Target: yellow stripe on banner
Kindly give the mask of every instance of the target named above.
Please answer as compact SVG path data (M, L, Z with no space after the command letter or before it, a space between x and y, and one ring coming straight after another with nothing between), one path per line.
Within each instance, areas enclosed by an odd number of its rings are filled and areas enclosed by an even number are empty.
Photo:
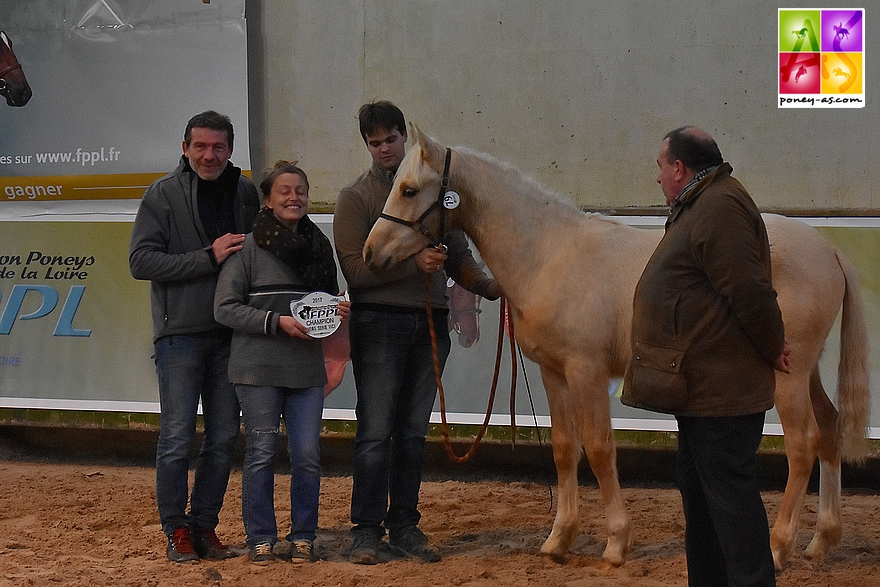
M110 199L138 199L152 182L165 174L163 173L84 175L58 176L25 176L0 178L4 200L27 201L56 201Z
M60 201L83 200L129 199L140 199L145 190L151 183L166 173L156 173L89 175L0 177L0 189L4 201ZM251 170L245 170L243 174L251 178Z

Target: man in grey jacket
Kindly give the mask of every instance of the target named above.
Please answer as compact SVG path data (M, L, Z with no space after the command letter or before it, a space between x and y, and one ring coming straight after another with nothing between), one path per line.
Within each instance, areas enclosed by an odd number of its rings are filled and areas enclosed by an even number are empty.
M229 118L209 110L190 119L185 130L181 161L175 170L154 182L145 192L133 228L128 258L132 277L151 281L151 307L161 416L156 462L156 499L163 531L167 537L167 558L173 562L192 563L201 558L218 559L232 556L215 532L226 489L239 427L239 405L227 375L231 330L215 322L213 312L214 293L220 268L229 255L239 250L261 206L254 184L229 162L233 147L233 128ZM205 433L198 458L187 514L189 453L195 434L198 404L201 400Z

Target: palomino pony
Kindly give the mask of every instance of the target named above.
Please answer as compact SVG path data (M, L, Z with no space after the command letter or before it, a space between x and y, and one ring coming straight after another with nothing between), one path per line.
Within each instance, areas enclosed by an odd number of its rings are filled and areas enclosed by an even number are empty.
M12 49L12 42L4 32L0 30L0 96L5 97L8 105L17 107L24 106L31 97L32 93L21 67Z
M517 340L526 356L540 365L551 413L553 452L558 474L559 502L552 530L540 551L557 559L565 556L578 533L577 465L584 451L602 492L609 537L602 558L612 565L623 565L632 542L631 523L620 490L607 389L610 376L622 376L629 359L633 290L663 231L638 229L595 214L586 214L512 167L483 154L460 148L449 151L413 127L410 135L416 139L399 168L383 213L365 243L364 258L372 267L389 268L434 241L439 226L464 229L504 291L510 305ZM770 214L765 219L771 245L773 277L791 351L791 374L777 374L776 405L783 427L789 468L787 487L770 538L776 568L780 569L794 548L806 488L817 455L820 462L820 498L816 532L805 555L821 562L841 537L840 458L857 461L867 454L865 435L869 413L868 341L858 284L852 264L805 223ZM820 382L817 361L841 306L842 316L837 408L831 403ZM458 193L461 203L449 210L441 207L448 177L448 189Z

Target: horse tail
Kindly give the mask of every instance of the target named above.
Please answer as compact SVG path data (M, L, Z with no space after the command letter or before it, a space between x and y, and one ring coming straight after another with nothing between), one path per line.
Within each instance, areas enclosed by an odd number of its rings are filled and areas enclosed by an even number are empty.
M839 425L841 436L841 455L844 461L861 465L870 452L866 436L870 413L869 354L869 342L862 299L855 269L851 262L838 251L837 258L845 279L845 287L840 334L840 357L838 371L838 409L840 414Z

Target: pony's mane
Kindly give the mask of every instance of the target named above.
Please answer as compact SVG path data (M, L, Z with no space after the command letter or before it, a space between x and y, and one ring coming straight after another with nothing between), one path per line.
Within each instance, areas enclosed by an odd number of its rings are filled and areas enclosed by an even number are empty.
M584 211L569 199L547 186L530 174L522 171L513 165L490 154L477 151L471 148L463 146L459 146L452 149L468 157L474 158L497 169L502 175L506 176L507 181L524 184L526 189L518 190L525 197L537 201L554 202L566 213L570 212L574 216L586 217L592 220L620 225L620 222L601 213Z
M551 200L576 212L581 212L579 208L570 200L542 183L529 173L524 172L507 162L503 161L492 155L474 150L468 147L459 146L452 149L467 156L475 158L498 169L508 180L526 184L527 189L521 190L523 194L536 200Z

